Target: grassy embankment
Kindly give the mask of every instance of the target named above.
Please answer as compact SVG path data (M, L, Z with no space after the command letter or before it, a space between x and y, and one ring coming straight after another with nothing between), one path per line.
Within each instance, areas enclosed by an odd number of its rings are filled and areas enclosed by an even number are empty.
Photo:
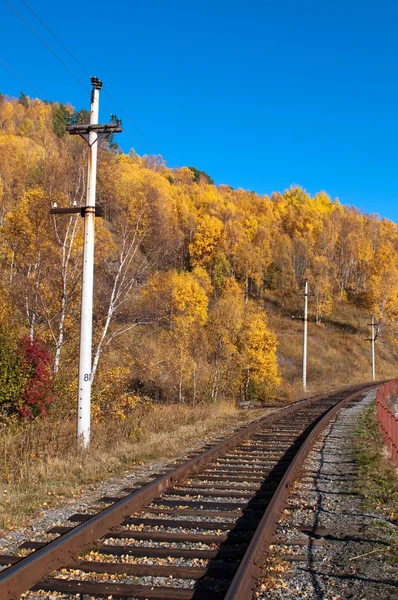
M131 470L138 462L161 458L172 458L227 426L236 426L260 415L265 411L241 411L231 402L223 402L216 406L202 405L194 407L160 406L143 417L139 423L94 425L92 438L93 442L89 453L81 454L76 450L74 441L75 423L55 420L35 424L18 431L0 430L0 528L15 526L20 518L43 506L56 505L64 497L78 494L82 486ZM353 383L370 380L370 344L364 339L370 336L366 325L370 321L367 313L346 304L335 306L333 314L324 324L309 323L308 356L308 395ZM302 322L290 318L300 311L282 310L267 301L266 305L270 325L279 337L278 357L283 380L279 401L290 401L302 396L301 381ZM377 377L381 379L395 376L394 350L386 344L377 343Z
M359 491L364 497L364 507L366 511L381 513L386 519L375 522L375 528L382 531L383 536L391 540L391 544L385 549L386 559L398 564L398 469L394 464L385 445L378 429L375 401L364 414L357 429L355 443L357 460L360 467L358 481L360 485Z
M249 411L239 410L233 403L221 402L210 411L207 405L200 405L195 407L161 406L139 418L139 424L132 416L128 423L93 424L90 452L81 452L75 446L75 422L54 422L51 418L45 423L39 422L17 431L0 431L0 464L1 472L0 519L0 538L2 529L18 527L23 517L42 507L55 506L65 498L77 496L85 485L129 472L143 462L159 459L170 459L195 446L200 447L205 440L228 427L242 425L251 419L257 418L265 413L264 409Z

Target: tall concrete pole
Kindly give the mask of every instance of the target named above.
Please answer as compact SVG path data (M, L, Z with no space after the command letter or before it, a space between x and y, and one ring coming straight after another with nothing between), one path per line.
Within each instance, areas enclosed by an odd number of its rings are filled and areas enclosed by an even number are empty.
M305 280L304 295L304 307L303 330L303 350L302 371L302 375L303 391L306 392L307 388L307 334L308 312L308 282L309 281Z
M83 259L82 289L79 366L78 397L77 438L82 447L88 447L90 442L91 379L92 357L92 318L93 296L94 260L94 233L95 215L97 158L98 144L97 146L98 134L94 131L89 131L88 136L89 149L86 204L84 216L84 236ZM102 84L98 79L92 77L91 82L93 86L91 98L90 125L97 125L99 112L99 94Z
M372 315L371 320L371 347L372 367L372 380L376 380L375 373L375 326L374 315Z

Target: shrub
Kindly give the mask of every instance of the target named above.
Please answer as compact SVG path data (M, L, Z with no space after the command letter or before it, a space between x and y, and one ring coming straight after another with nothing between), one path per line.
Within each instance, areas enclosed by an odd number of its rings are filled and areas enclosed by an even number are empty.
M25 387L21 398L21 402L18 408L20 415L25 419L30 419L39 416L48 416L48 411L49 405L53 402L52 387L51 356L46 346L39 340L35 338L32 342L29 338L25 338L22 345L23 359L23 367L27 375Z
M32 341L26 337L18 343L17 339L6 333L0 331L0 421L8 424L20 420L25 420L48 415L48 408L53 400L52 389L51 356L45 345L38 338Z

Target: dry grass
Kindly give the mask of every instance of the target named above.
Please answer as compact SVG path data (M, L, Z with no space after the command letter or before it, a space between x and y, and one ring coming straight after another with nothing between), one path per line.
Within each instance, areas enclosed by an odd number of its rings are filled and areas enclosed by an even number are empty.
M175 457L194 443L202 442L206 437L232 425L237 426L264 414L264 410L254 411L241 411L232 403L223 402L215 406L180 407L175 405L159 406L154 410L143 415L138 422L131 419L127 422L110 422L94 425L90 450L81 452L77 449L75 441L75 421L66 421L37 423L15 431L0 430L0 472L1 476L0 515L0 527L9 529L17 526L23 517L44 506L53 506L68 497L78 494L82 485L102 480L133 469L135 464L150 459Z
M90 451L81 453L75 447L75 421L49 421L28 426L20 430L0 431L0 527L14 527L20 518L35 511L41 506L58 504L63 496L77 495L82 486L131 470L135 463L145 460L174 457L194 443L200 444L206 437L230 425L236 426L260 414L255 411L239 411L233 403L226 402L215 405L202 405L195 407L157 406L154 411L126 422L99 424L94 426ZM364 339L370 336L367 326L369 314L346 303L336 304L332 316L322 326L310 321L308 331L308 395L358 382L370 380L370 344ZM292 314L300 314L299 306L283 312L270 301L266 306L270 325L279 337L278 356L283 379L279 401L289 401L302 397L301 376L302 342L302 322L290 319ZM396 350L386 343L376 342L376 374L379 379L393 377L396 373Z

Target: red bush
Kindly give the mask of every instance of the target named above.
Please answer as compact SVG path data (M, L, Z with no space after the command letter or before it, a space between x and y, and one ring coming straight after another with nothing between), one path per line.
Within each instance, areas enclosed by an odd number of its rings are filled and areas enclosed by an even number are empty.
M19 409L21 416L26 419L31 419L38 416L46 417L48 414L48 407L54 399L52 395L52 387L51 356L47 348L44 343L37 339L32 340L25 338L22 342L21 352L26 374L26 383Z

